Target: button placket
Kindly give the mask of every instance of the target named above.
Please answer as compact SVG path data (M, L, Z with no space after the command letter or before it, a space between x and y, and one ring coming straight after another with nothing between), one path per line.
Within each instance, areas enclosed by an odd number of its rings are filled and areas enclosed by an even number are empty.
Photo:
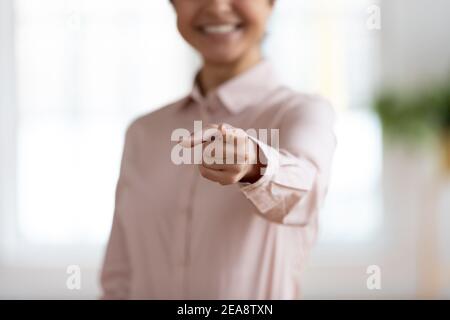
M208 113L209 111L208 105L209 105L208 101L203 99L199 105L200 116L202 123L203 128L205 126L210 123L209 122L210 118Z
M188 275L191 256L191 244L193 216L194 214L193 201L198 183L198 181L200 174L195 164L191 169L188 180L183 186L185 192L181 192L181 202L179 215L182 221L177 229L180 235L180 242L179 251L177 255L177 268L180 268L182 276L182 291L187 298L189 289L188 286ZM208 116L204 99L199 106L199 115L203 123L203 128L208 122Z

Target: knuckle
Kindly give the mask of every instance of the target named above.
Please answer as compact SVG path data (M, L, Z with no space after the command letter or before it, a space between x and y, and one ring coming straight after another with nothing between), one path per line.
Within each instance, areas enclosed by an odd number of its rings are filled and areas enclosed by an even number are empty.
M238 173L242 170L241 169L238 165L232 165L231 167L230 165L229 171L233 173Z

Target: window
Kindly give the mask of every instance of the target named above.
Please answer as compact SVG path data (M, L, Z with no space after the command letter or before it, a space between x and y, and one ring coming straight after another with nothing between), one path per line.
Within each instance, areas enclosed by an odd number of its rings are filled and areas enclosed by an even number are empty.
M18 227L21 237L32 244L104 243L108 235L113 209L114 192L119 166L125 128L132 118L177 98L188 89L195 66L192 54L176 32L173 11L167 1L151 1L133 0L122 1L100 0L78 1L43 0L38 2L30 0L16 0L16 39L17 83L19 114L18 141Z

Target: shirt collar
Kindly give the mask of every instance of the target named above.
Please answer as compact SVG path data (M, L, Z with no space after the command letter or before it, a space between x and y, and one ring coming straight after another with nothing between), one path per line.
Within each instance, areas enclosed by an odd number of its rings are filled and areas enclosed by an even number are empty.
M196 79L194 82L192 90L188 97L188 101L193 101L201 105L205 105L209 108L214 109L219 104L224 107L230 112L235 114L245 110L247 108L257 105L267 97L273 90L280 86L272 65L270 61L264 59L256 65L235 77L222 84L214 90L208 93L206 97L202 95ZM186 105L190 105L188 102Z

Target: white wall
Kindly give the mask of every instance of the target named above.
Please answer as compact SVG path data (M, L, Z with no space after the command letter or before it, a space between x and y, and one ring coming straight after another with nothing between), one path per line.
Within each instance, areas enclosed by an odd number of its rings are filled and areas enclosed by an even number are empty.
M381 68L382 84L405 85L424 82L434 78L449 75L450 71L450 21L449 17L450 7L450 0L435 0L431 1L421 0L382 0L381 57Z
M12 0L0 0L0 42L2 45L0 48L0 146L0 233L3 235L0 238L0 252L5 252L6 249L5 242L14 239L14 229L7 226L16 225L11 222L12 217L1 213L15 211L15 192L16 186L15 182L16 146L16 135L17 113L11 109L15 106L14 75L14 59L12 47L13 47L13 31ZM4 152L4 150L10 150L10 152Z

